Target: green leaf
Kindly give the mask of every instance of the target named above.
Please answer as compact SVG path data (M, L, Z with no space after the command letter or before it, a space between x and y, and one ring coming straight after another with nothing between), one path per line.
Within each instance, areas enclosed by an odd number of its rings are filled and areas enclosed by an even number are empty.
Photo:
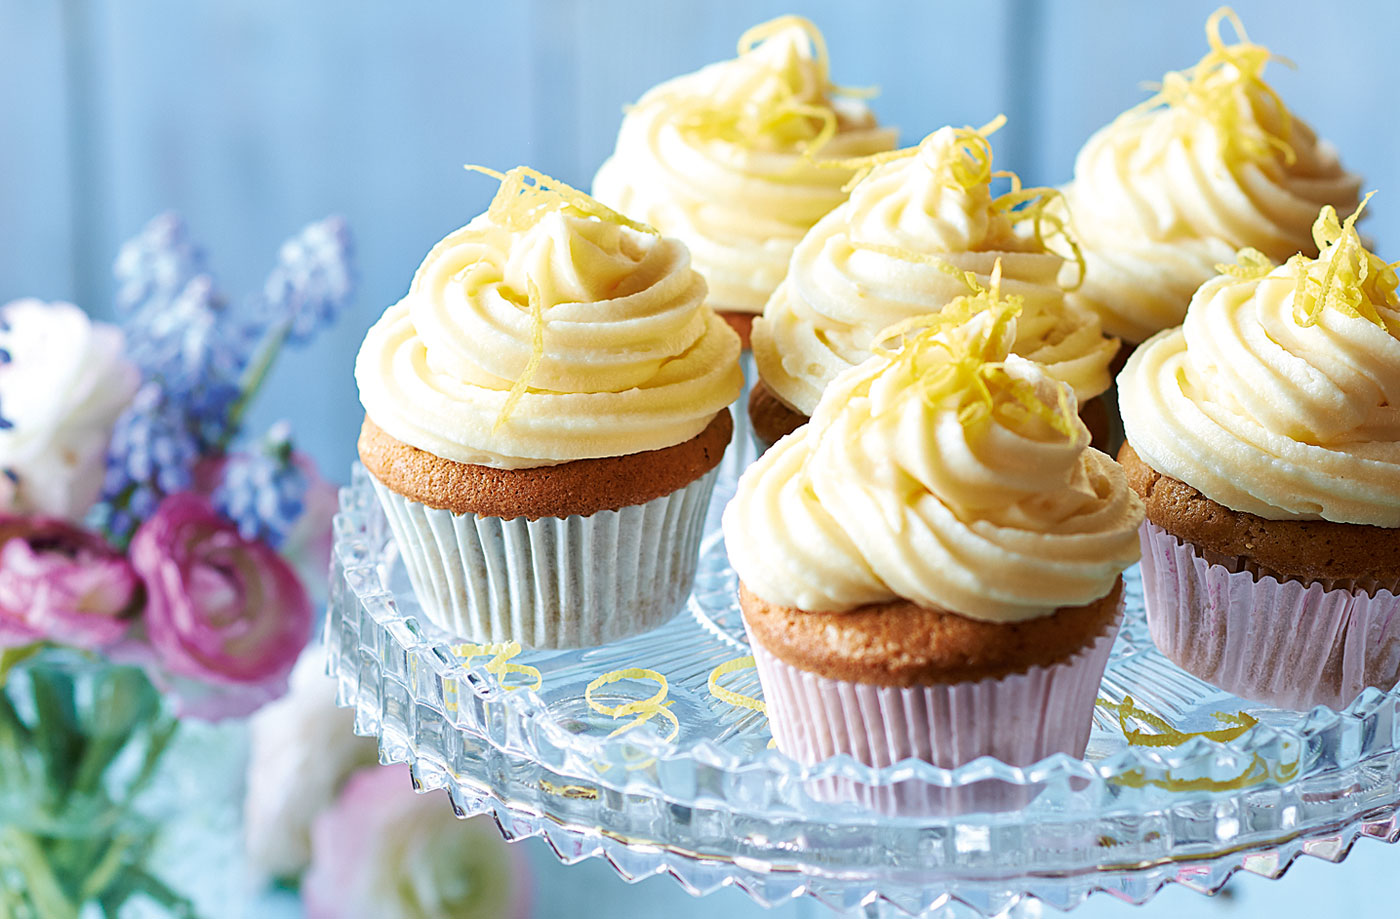
M11 670L17 665L41 652L47 646L42 642L37 642L30 645L6 648L0 651L0 689L4 686Z

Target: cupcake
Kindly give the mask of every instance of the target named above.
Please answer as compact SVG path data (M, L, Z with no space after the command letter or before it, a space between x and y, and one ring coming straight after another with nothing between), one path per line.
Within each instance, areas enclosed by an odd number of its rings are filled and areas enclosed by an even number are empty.
M1179 325L1195 290L1214 275L1216 264L1233 261L1235 251L1249 246L1278 261L1300 251L1315 256L1309 229L1321 205L1330 204L1348 212L1355 206L1361 181L1343 168L1333 147L1290 113L1277 93L1262 79L1271 52L1248 41L1239 19L1226 7L1211 15L1205 27L1211 50L1190 71L1167 73L1157 94L1092 135L1079 154L1065 196L1087 264L1084 283L1071 299L1101 315L1106 331L1133 345L1164 329ZM1223 20L1233 24L1239 40L1227 45L1219 34Z
M902 348L882 352L838 376L826 389L809 424L776 443L745 473L722 521L727 550L740 581L740 601L778 748L804 763L844 752L874 767L914 757L948 768L987 754L1023 766L1055 753L1084 754L1098 687L1122 609L1122 571L1137 559L1142 506L1116 463L1092 447L1069 388L1036 363L1009 353L1017 334L1011 310L1002 306L963 326L906 331Z
M1075 249L1060 220L1044 213L1059 193L1048 189L1023 189L1011 174L1011 190L999 196L992 194L993 169L989 135L1004 122L1000 118L983 129L943 127L914 147L870 158L866 176L854 186L849 199L819 221L795 249L789 271L753 328L753 350L760 380L750 396L750 416L758 439L768 445L808 420L827 386L841 373L868 358L872 344L886 327L943 309L952 300L988 289L995 268L1000 270L1000 289L1022 305L1012 352L1044 364L1052 377L1070 384L1080 404L1100 418L1096 437L1106 436L1107 412L1094 400L1110 386L1109 366L1119 343L1104 336L1096 314L1067 304L1058 278L1067 261L1074 267Z
M711 288L711 305L738 330L747 348L750 325L784 275L794 248L810 226L847 197L843 188L855 170L831 166L832 161L891 149L896 144L896 131L879 127L868 106L854 98L839 98L843 91L831 82L825 43L815 25L799 16L785 16L751 28L739 40L738 57L665 82L646 93L625 115L614 154L599 169L592 187L598 199L684 241Z
M515 640L528 647L591 646L655 627L682 607L693 580L703 519L717 467L733 428L726 408L741 389L738 337L705 303L706 289L683 244L611 210L572 188L522 167L505 174L489 210L436 244L416 272L408 294L371 327L357 357L356 378L366 415L358 452L372 477L425 616L454 635L478 641Z
M1395 270L1366 249L1355 229L1356 213L1342 224L1330 206L1323 208L1314 229L1318 258L1297 255L1276 267L1259 252L1250 252L1196 292L1182 327L1155 336L1138 348L1117 380L1128 441L1119 457L1148 510L1142 536L1146 612L1153 639L1165 655L1194 675L1247 699L1287 708L1344 707L1366 686L1391 687L1400 677L1400 411L1400 308Z

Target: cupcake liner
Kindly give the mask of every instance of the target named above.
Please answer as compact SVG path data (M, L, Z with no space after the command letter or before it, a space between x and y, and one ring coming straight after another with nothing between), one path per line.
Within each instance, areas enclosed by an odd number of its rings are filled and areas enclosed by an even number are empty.
M1141 566L1147 620L1153 641L1165 656L1188 672L1242 698L1282 708L1304 710L1320 705L1342 710L1368 685L1389 689L1400 679L1400 606L1396 585L1372 582L1317 582L1282 581L1241 560L1238 564L1210 563L1196 548L1149 521L1140 530L1143 554Z
M772 732L780 751L809 765L842 752L869 766L882 767L913 757L949 769L986 755L1015 766L1029 766L1057 752L1082 758L1089 739L1098 690L1118 629L1122 599L1117 616L1104 632L1068 660L1016 674L970 682L908 687L883 686L830 679L797 668L775 657L749 635ZM852 799L882 811L912 813L1005 809L1024 805L1038 789L991 780L960 788L943 788L918 780L877 787L842 779L824 780L813 792L823 799Z
M705 513L718 471L714 468L684 488L646 503L583 516L501 519L432 508L402 496L373 480L424 615L435 625L459 637L479 642L517 641L525 648L546 649L594 646L648 630L663 624L684 606L695 576Z

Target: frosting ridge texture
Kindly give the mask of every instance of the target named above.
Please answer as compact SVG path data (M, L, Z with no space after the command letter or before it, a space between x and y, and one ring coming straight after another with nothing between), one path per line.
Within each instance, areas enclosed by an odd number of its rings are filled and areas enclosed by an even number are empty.
M868 357L873 343L887 326L938 310L958 297L993 287L993 274L999 274L1001 290L1023 302L1012 352L1046 364L1052 375L1071 384L1082 402L1106 390L1110 382L1108 367L1118 343L1104 337L1096 314L1067 305L1058 276L1076 250L1061 221L1045 210L1058 193L1047 189L1022 189L1013 175L1011 192L994 197L990 182L1007 173L993 173L989 135L1003 122L1000 118L982 129L943 127L914 148L871 158L849 199L819 221L796 248L788 274L753 327L753 350L760 375L770 390L791 407L810 416L824 388L838 374Z
M723 519L730 559L746 587L770 603L811 611L841 611L900 598L977 619L1006 622L1030 619L1104 597L1138 554L1137 531L1143 508L1117 464L1088 446L1089 433L1076 415L1073 393L1034 363L1008 353L1016 333L1012 309L991 309L972 324L935 323L921 332L907 331L901 349L882 352L839 376L828 389L810 423L772 447L745 473Z
M1238 18L1226 8L1209 17L1206 29L1211 51L1191 70L1166 74L1159 94L1125 113L1090 137L1076 159L1074 178L1064 191L1088 263L1084 286L1071 298L1102 315L1107 332L1137 343L1160 330L1179 324L1194 290L1213 275L1214 264L1232 260L1235 249L1252 247L1279 261L1301 251L1313 255L1308 229L1321 204L1351 209L1357 200L1361 180L1342 167L1335 149L1290 112L1262 76L1271 52L1249 41ZM1240 40L1226 45L1219 31L1226 20L1233 24Z
M706 282L692 269L685 245L620 216L573 190L528 170L511 170L490 210L436 244L418 268L407 296L389 309L368 333L357 360L356 376L366 413L389 435L447 460L503 468L519 468L660 449L693 438L740 393L739 340L705 304Z
M853 170L832 167L830 160L889 150L897 141L894 130L880 127L867 107L831 83L824 39L813 24L798 16L786 16L752 28L740 40L738 57L665 82L649 91L625 114L614 154L599 169L592 188L596 197L621 211L638 216L688 244L698 269L711 285L711 301L717 309L757 314L784 274L793 248L812 224L846 198L843 187Z
M1277 267L1259 252L1242 252L1239 265L1223 266L1224 273L1202 286L1192 301L1183 327L1156 335L1136 351L1119 377L1120 399L1127 437L1143 460L1155 470L1185 482L1226 507L1268 519L1315 519L1390 527L1400 526L1400 310L1395 270L1365 249L1355 229L1356 214L1341 224L1330 206L1323 208L1314 230L1321 253L1315 260L1299 254Z

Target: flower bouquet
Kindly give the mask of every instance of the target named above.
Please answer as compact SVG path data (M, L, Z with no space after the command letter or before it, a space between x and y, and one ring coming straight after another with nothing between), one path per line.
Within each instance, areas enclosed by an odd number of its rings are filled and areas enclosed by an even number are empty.
M309 226L285 244L263 290L235 307L219 293L179 219L164 215L122 248L117 262L119 327L91 321L76 306L25 299L0 306L0 917L26 919L201 914L200 897L171 878L160 853L162 823L187 807L174 792L186 785L197 800L221 789L207 789L172 774L171 752L200 722L243 716L285 691L287 678L312 629L313 607L295 563L325 565L334 492L307 458L295 452L285 423L248 445L244 438L244 416L283 345L304 343L333 318L350 293L349 238L342 221L331 219ZM201 888L218 889L208 877L192 878Z
M288 694L263 708L251 721L249 768L244 830L251 877L298 889L307 919L522 919L530 914L531 873L520 847L507 844L487 815L461 820L440 793L416 794L407 765L379 766L377 740L354 735L354 711L335 706L335 681L325 673L323 648L309 648L293 670Z

